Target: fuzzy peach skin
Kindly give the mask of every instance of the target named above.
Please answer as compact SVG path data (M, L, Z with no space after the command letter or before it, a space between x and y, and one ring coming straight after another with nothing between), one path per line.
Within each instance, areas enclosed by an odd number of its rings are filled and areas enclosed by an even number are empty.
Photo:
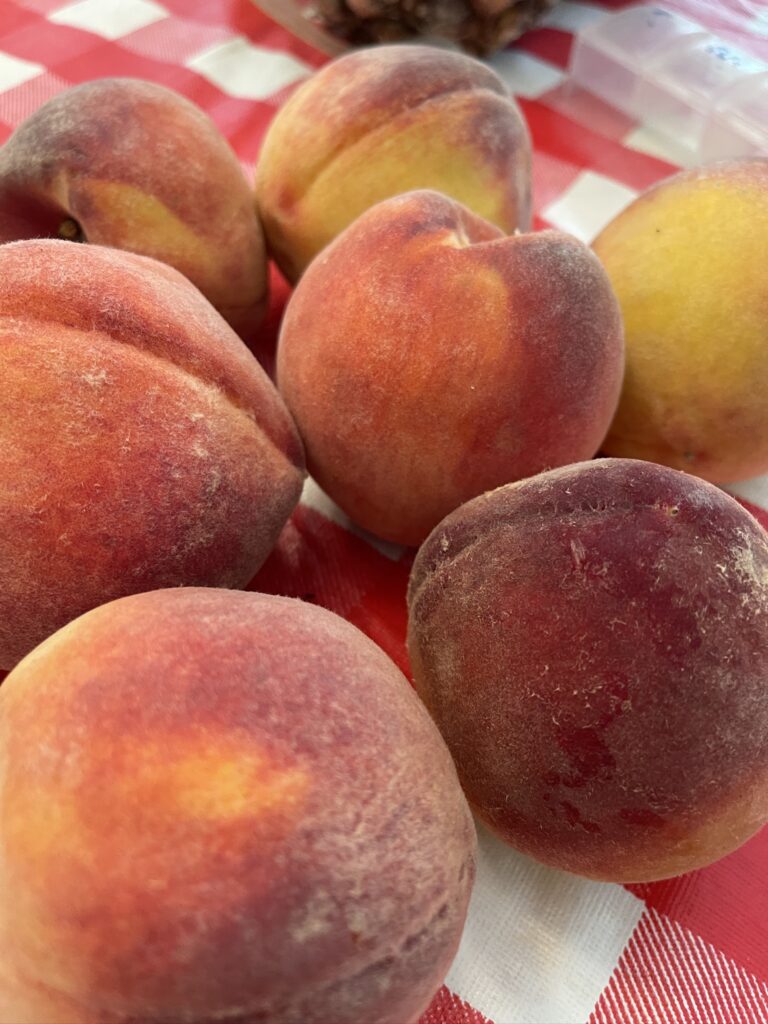
M166 590L129 597L97 609L62 629L17 666L0 690L0 927L5 1006L1 1020L22 1024L141 1024L230 1020L248 1024L410 1024L418 1019L441 983L458 946L474 874L475 830L448 751L420 701L396 666L357 629L326 610L289 598L202 589Z
M333 499L360 525L388 540L417 545L450 510L482 491L550 467L593 456L603 439L617 404L623 367L622 333L617 304L600 264L585 245L567 235L551 232L507 237L453 201L435 192L417 191L379 203L334 241L306 272L291 298L281 330L277 359L279 387L295 417L307 448L310 471Z
M444 192L509 233L516 229L527 230L530 222L530 140L518 106L499 77L489 67L466 56L430 47L397 45L353 52L329 63L304 84L280 110L269 128L257 167L255 194L271 251L285 275L294 282L318 252L356 218L376 202L413 189L428 188Z
M302 445L284 404L256 360L203 296L178 271L156 261L111 249L39 239L0 246L0 375L3 403L0 438L0 667L7 668L64 623L100 603L127 594L172 585L244 586L268 554L300 494L304 474Z
M604 447L609 454L650 460L686 470L713 482L735 481L768 472L768 276L764 258L768 229L768 158L726 162L678 174L645 193L605 229L593 245L617 292L626 325L627 375L619 408Z
M0 151L0 242L39 237L74 238L131 251L169 263L188 277L244 339L251 340L266 308L267 276L263 236L249 187L236 156L209 117L178 93L153 83L130 79L101 79L70 88L44 104L18 128Z
M409 588L409 646L416 684L454 756L467 795L485 821L510 844L548 864L597 879L619 882L660 879L698 868L734 850L762 826L768 815L768 536L742 506L714 486L683 473L640 461L607 459L562 468L492 492L457 510L436 528L417 556Z

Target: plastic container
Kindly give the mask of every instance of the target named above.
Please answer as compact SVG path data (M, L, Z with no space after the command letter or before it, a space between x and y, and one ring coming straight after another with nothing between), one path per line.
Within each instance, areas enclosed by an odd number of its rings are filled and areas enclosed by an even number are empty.
M661 5L637 5L587 24L576 36L571 57L570 80L641 123L675 140L677 146L690 154L690 162L702 162L723 157L768 155L768 63L709 32L701 23Z

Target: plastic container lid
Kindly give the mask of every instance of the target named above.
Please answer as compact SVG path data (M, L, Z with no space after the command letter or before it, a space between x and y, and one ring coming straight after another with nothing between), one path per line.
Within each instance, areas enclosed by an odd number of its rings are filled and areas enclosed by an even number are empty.
M588 24L576 35L571 58L571 80L641 123L675 140L691 163L736 156L768 155L768 63L711 33L699 23L663 5L637 5Z

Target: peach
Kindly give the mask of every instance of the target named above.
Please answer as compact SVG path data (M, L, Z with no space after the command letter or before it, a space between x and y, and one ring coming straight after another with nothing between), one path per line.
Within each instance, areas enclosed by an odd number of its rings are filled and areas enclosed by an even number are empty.
M508 237L455 202L434 192L418 191L378 203L336 239L306 272L290 300L282 327L277 356L278 383L304 437L310 470L324 489L357 523L382 537L405 544L418 544L448 512L482 491L556 465L593 456L604 437L618 401L623 365L621 325L617 304L601 266L585 245L556 231Z
M608 459L561 468L493 491L461 507L437 527L417 555L409 586L409 647L416 685L452 752L467 795L485 822L510 844L548 864L597 879L625 882L659 879L700 867L734 850L768 820L768 535L742 506L714 486L686 474L641 461Z
M351 53L329 63L298 89L279 112L269 128L257 166L256 195L271 252L285 275L294 282L320 250L369 207L384 199L413 189L430 188L446 193L507 232L528 228L530 221L530 144L526 126L516 104L496 72L472 58L428 46L383 46Z
M0 668L8 668L57 628L88 609L118 596L173 585L244 586L266 557L299 496L304 475L302 446L285 406L256 360L195 287L171 267L147 258L97 246L79 246L53 239L0 245L0 363L4 408L0 423Z
M417 696L394 664L358 630L332 613L300 601L249 593L186 588L138 595L103 606L63 628L15 668L0 691L0 946L3 950L2 1019L17 1024L148 1024L234 1020L250 1024L412 1024L428 1005L456 952L474 872L475 830L449 754Z
M40 237L59 237L124 249L169 263L188 277L244 339L251 341L266 306L267 278L263 236L248 184L234 153L210 119L192 103L171 90L152 83L129 79L101 79L73 87L50 99L16 130L0 152L0 242Z
M593 247L607 270L621 304L626 327L627 373L619 408L604 446L611 455L646 459L689 471L714 483L733 481L768 472L768 280L763 257L768 230L768 159L755 158L722 163L676 175L646 192L600 234Z

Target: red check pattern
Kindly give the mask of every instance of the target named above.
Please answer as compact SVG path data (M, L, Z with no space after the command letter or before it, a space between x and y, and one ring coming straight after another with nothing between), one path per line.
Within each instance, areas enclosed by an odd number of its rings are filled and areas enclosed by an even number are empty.
M482 833L479 877L465 935L454 967L420 1024L768 1024L768 829L736 853L709 868L670 881L623 887L586 882L537 865ZM206 110L230 141L249 175L270 119L292 88L326 58L288 35L245 0L0 0L0 143L45 100L72 84L107 75L138 76L176 88ZM575 28L623 4L623 0L607 0L602 4L562 3L547 26L534 31L495 63L517 93L533 136L536 225L555 225L589 238L638 192L675 169L658 155L658 145L640 148L633 123L595 99L563 87ZM407 673L405 592L411 556L377 545L354 529L316 490L309 489L252 588L312 600L341 614L371 636ZM668 5L701 17L726 36L765 56L768 45L768 8L751 0L671 0ZM258 355L269 369L287 289L275 273L272 308ZM768 527L768 483L757 481L737 489L752 512Z

